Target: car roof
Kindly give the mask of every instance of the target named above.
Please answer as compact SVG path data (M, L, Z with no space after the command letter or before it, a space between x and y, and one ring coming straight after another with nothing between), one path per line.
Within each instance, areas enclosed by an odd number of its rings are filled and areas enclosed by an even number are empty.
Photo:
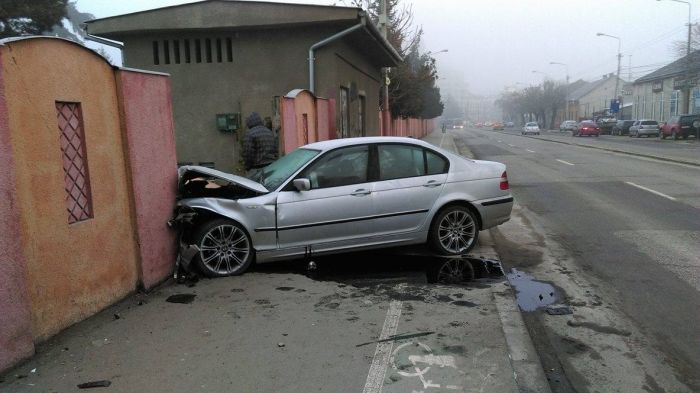
M303 148L312 149L325 151L337 148L342 147L374 143L397 143L410 144L435 149L434 145L428 143L418 139L407 137L383 137L375 136L373 137L367 137L345 138L315 142L301 147Z

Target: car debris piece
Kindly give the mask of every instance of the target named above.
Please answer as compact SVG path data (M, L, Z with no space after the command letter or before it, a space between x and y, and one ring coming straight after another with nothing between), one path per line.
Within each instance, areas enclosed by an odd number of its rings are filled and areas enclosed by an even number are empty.
M101 387L108 387L111 385L111 381L107 380L100 380L98 381L94 381L78 384L77 387L81 389L85 389Z
M191 304L196 296L196 294L176 294L169 296L166 300L166 302L182 304Z
M573 313L570 307L566 306L547 306L545 310L547 314L552 315L568 315Z
M279 342L278 345L278 347L283 348L281 347L285 347L285 344L281 342Z

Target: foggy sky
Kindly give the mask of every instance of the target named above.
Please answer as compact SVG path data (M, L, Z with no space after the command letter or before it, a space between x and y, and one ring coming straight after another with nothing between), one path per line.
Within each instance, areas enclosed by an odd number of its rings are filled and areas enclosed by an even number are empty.
M622 41L622 77L626 80L631 69L634 80L674 60L674 55L670 47L674 41L687 40L688 5L667 0L401 0L413 7L415 24L424 28L423 46L426 51L449 49L447 53L436 54L438 68L463 73L471 91L478 94L497 94L508 86L521 88L531 84L541 83L546 74L551 79L564 81L566 72L563 66L549 65L552 61L568 64L571 81L582 79L592 81L600 78L603 74L616 72L618 43L617 39L595 36L599 32L620 37ZM97 18L191 2L180 0L77 0L79 11L93 13ZM335 4L344 5L340 0L283 0L290 3ZM697 16L700 11L700 2L690 0L693 4L692 22L697 22Z

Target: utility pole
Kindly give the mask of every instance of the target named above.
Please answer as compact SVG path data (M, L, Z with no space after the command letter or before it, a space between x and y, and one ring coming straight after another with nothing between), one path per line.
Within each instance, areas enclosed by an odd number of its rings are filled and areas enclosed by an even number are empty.
M389 76L390 68L384 67L382 70L383 77L382 84L383 99L382 112L382 135L386 136L391 135L391 115L389 109L389 86L390 80ZM387 0L380 0L380 14L378 19L380 32L386 40L388 37L388 23Z
M621 37L614 36L607 34L598 32L596 35L599 36L603 36L616 39L618 40L618 53L617 57L618 59L616 79L614 98L614 100L619 101L619 84L620 80L621 60L622 56L621 49ZM618 111L619 114L619 108Z
M682 105L684 113L690 113L690 104L691 82L690 80L691 76L691 66L692 66L690 57L691 51L692 21L692 9L690 1L678 0L670 0L679 3L683 3L688 5L688 35L687 42L686 61L686 65L685 80L683 84L683 100Z

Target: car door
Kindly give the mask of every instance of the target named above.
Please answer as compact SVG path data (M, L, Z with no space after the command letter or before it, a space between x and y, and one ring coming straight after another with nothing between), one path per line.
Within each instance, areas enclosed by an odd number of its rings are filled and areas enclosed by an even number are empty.
M420 146L401 144L379 144L377 147L378 179L375 185L374 205L376 218L374 222L374 231L379 235L415 231L424 223L430 211L441 193L447 178L447 173L449 169L449 162L446 158L434 151Z
M317 250L322 243L333 243L334 247L354 242L366 236L368 226L373 214L373 206L372 183L368 181L368 172L369 150L367 145L342 148L326 152L295 178L308 178L312 188L307 191L298 191L292 187L287 187L279 193L277 203L277 228L279 247L283 248L312 246Z

